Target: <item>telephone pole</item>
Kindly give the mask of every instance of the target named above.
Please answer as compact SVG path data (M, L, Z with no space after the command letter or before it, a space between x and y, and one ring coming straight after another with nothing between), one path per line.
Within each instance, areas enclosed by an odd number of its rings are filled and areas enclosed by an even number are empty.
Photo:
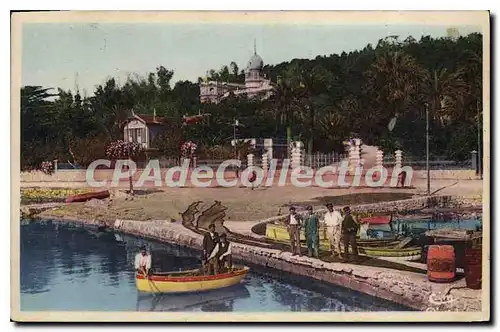
M429 157L429 116L428 103L425 103L426 113L426 160L427 180L427 195L430 196L430 176Z

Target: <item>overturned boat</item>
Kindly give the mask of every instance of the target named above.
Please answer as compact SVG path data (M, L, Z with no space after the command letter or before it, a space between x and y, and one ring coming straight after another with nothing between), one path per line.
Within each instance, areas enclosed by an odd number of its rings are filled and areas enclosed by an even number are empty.
M110 192L107 190L104 191L83 193L83 194L72 195L66 198L65 203L85 202L92 199L104 199L110 197Z

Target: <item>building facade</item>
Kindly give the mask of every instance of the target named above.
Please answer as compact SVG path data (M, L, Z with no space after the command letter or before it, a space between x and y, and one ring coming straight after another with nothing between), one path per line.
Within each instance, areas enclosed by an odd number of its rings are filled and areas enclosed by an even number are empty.
M274 88L270 80L266 78L263 72L264 63L261 57L256 52L254 47L254 53L250 59L245 70L245 83L241 84L225 82L210 81L206 80L200 83L200 103L217 103L226 98L231 94L237 95L243 95L249 98L254 98L267 99L272 95Z
M123 126L124 141L129 142L135 142L140 144L146 149L150 149L154 146L152 143L156 137L163 132L165 128L163 125L164 118L160 117L148 115L136 115L134 114L132 118L129 118Z

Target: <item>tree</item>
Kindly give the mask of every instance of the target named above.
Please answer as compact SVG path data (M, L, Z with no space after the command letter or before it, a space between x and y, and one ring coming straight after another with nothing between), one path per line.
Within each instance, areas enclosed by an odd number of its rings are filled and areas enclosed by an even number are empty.
M231 74L234 76L232 77L237 77L239 72L239 68L237 64L233 61L230 64L230 68Z
M425 149L425 102L429 104L431 115L431 150L452 158L469 159L471 149L477 149L482 106L482 35L474 33L457 39L424 36L418 41L411 37L401 42L396 36L381 39L374 48L371 44L359 50L316 57L312 59L294 59L274 65L266 65L262 70L275 87L274 95L268 100L251 99L232 95L217 104L199 104L199 82L181 81L172 83L173 71L161 65L143 77L133 74L120 86L114 78L109 78L88 97L75 91L52 90L46 87L21 87L21 161L23 169L37 168L44 161L56 159L84 164L102 152L98 147L91 147L88 156L79 153L79 148L100 141L111 141L123 138L123 124L127 117L127 110L134 109L139 114L163 116L179 125L166 129L166 133L176 133L171 136L164 135L157 138L155 144L163 155L174 156L179 153L178 146L188 139L197 143L201 152L221 151L220 156L234 149L230 144L235 119L244 124L237 131L238 138L287 136L288 142L293 138L306 140L308 152L340 150L343 139L356 135L367 143L391 150L401 146L406 155L423 156ZM245 74L234 61L227 66L209 72L210 79L219 81L244 82ZM210 114L208 120L193 126L181 126L182 115ZM394 115L398 116L397 126L390 132L386 129L389 121Z
M442 68L429 71L424 71L422 92L426 101L430 103L431 113L435 118L435 119L440 121L442 125L454 118L463 114L464 101L463 96L466 90L465 85L460 76L460 73L450 73L447 69Z
M270 105L271 111L274 115L274 121L276 124L276 132L279 133L279 128L282 127L286 128L287 145L290 146L292 138L292 125L294 117L294 113L298 105L290 82L280 76L279 75L274 94L270 101Z
M298 97L303 119L308 118L308 141L307 150L310 157L312 157L315 128L316 119L315 119L317 107L321 107L324 103L332 82L332 77L326 69L320 65L315 65L309 62L303 64L299 62L295 62L290 69L289 77L291 77L292 89Z

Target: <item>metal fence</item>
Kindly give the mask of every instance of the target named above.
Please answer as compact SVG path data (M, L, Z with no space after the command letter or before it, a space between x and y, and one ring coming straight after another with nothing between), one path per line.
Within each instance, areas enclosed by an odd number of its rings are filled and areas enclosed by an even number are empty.
M429 168L435 170L446 169L455 170L473 169L472 160L460 161L447 159L446 157L440 156L432 156L429 161ZM426 169L427 162L424 158L420 157L415 157L402 155L402 162L403 166L409 166L416 170L421 170ZM391 167L395 165L395 155L384 155L384 160L383 165L387 167Z
M339 163L347 158L347 154L342 154L333 152L331 153L322 153L304 154L304 165L310 167L314 169L320 168L326 166L333 165Z
M86 168L82 166L77 164L65 163L55 162L54 164L55 170L80 170Z

